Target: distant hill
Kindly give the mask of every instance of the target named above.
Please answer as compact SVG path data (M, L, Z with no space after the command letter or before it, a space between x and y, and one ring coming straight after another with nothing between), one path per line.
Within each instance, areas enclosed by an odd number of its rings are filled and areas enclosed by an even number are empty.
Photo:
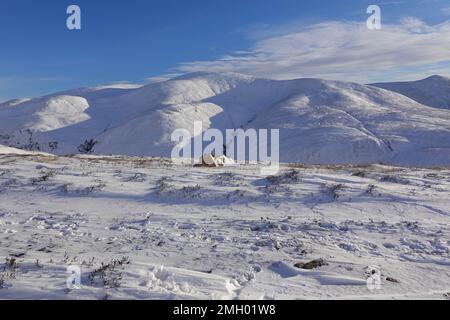
M382 88L402 94L422 104L436 108L450 109L450 78L439 76L436 75L422 80L409 82L378 83L372 85Z

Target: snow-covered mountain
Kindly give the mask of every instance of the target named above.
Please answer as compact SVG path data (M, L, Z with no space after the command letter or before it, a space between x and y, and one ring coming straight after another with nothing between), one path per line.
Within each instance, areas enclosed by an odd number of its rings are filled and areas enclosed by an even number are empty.
M450 109L450 78L435 75L425 79L417 81L405 82L382 83L372 84L375 86L399 93L408 97L422 104L436 108Z
M423 93L425 105L403 95L377 87L344 82L307 79L280 81L261 79L234 73L220 74L196 73L140 87L126 86L100 87L74 90L35 99L9 102L0 105L0 143L28 149L38 148L60 154L78 153L78 146L86 140L98 141L93 150L97 154L115 154L149 156L169 156L174 145L169 139L173 130L182 128L193 131L193 121L203 121L204 129L217 128L221 130L237 128L280 128L280 161L320 164L340 164L344 163L363 164L381 162L400 165L450 165L450 111L427 102L426 94L444 99L449 93L445 86L430 85L435 81L445 84L445 78L431 78L417 84Z

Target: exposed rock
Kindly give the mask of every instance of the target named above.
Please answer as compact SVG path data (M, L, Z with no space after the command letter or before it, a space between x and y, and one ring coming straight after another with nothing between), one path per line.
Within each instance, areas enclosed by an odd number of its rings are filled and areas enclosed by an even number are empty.
M324 266L329 265L322 259L318 259L305 263L298 263L294 265L296 268L310 270L318 268Z

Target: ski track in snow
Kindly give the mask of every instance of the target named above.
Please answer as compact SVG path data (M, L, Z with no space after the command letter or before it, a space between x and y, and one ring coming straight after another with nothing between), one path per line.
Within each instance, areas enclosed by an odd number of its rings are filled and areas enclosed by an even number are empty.
M450 170L410 169L381 166L355 167L292 167L284 165L278 177L262 177L257 166L211 169L173 166L169 160L157 158L97 157L57 157L37 154L23 155L6 154L0 157L0 298L117 299L383 299L443 298L450 290ZM81 288L77 290L66 290L67 269L68 265L79 265L82 271ZM366 285L368 266L380 267L382 275L381 290L370 291ZM92 272L103 264L128 256L130 263L117 266L92 280ZM293 265L310 261L322 258L327 264L313 270L298 269ZM398 283L386 279L396 279Z

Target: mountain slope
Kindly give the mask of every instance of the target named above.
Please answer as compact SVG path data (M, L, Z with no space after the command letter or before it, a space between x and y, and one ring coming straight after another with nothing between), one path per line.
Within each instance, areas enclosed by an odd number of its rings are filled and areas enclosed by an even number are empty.
M364 164L381 162L405 165L450 165L450 111L426 106L403 95L376 87L343 82L314 79L304 79L285 81L266 80L233 73L220 74L196 73L141 87L114 88L106 87L80 89L0 107L0 143L16 146L35 145L43 150L63 154L78 153L77 147L87 139L93 139L98 142L93 149L95 154L118 154L144 156L170 156L174 143L169 139L175 129L186 129L193 133L193 121L202 121L204 128L216 128L222 131L235 128L280 129L280 161L285 162L296 162L314 164Z
M378 83L372 85L374 86L396 92L406 96L422 104L436 108L450 109L450 79L448 78L436 75L422 80L409 82Z
M341 163L370 163L381 162L412 165L449 163L450 114L446 111L426 107L398 94L375 88L356 84L309 79L297 80L298 93L267 111L251 125L261 128L270 126L282 128L281 141L282 158L293 162L330 164ZM423 155L429 153L431 149L440 150L445 159L427 158Z

